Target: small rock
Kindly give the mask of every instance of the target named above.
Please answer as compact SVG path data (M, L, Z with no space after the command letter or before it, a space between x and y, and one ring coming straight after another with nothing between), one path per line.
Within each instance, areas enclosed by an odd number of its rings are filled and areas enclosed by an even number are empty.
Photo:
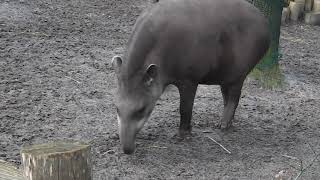
M40 15L41 13L40 9L38 8L37 8L33 10L33 14L35 14Z
M280 172L275 175L275 179L278 179L276 180L281 179L282 179L285 173L284 169L283 171L282 169Z
M116 133L112 135L111 134L110 139L118 140L119 139L119 135Z

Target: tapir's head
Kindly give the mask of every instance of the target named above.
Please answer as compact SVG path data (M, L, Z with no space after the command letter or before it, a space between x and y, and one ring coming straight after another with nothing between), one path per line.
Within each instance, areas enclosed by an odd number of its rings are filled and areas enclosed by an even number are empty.
M121 58L119 56L115 56L112 60L112 65L116 72L117 76L117 86L118 84L117 92L115 96L115 103L117 111L117 117L119 129L120 139L121 145L124 153L129 154L133 153L135 150L135 143L136 135L143 126L149 117L155 105L156 101L160 96L162 92L159 81L159 77L158 69L157 65L153 64L147 65L149 66L139 68L136 72L132 73L128 73L130 67L122 67L126 65L124 65Z

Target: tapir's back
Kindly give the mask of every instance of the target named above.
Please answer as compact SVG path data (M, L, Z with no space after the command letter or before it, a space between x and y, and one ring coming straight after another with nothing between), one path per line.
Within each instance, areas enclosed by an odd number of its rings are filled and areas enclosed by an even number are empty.
M242 21L242 23L248 23L245 25L250 26L251 23L257 30L263 28L266 24L265 18L263 16L260 11L251 4L244 0L163 0L154 5L154 7L150 9L146 16L142 17L145 19L148 19L153 22L155 28L160 28L157 30L162 30L165 28L181 28L178 30L182 30L182 28L187 28L184 30L195 31L193 32L199 31L201 27L213 28L211 29L202 29L202 33L210 32L214 31L218 31L227 26L232 27L233 23L238 24ZM256 25L262 25L263 27L258 26ZM171 33L173 32L167 31Z
M137 60L146 65L152 63L159 64L166 72L170 76L174 76L178 79L187 77L214 84L229 79L230 81L239 76L247 73L259 60L263 55L268 47L269 40L267 28L267 21L257 8L244 0L164 0L159 2L139 17L129 44L129 53L137 55L130 57L138 57L134 62L137 67ZM229 78L231 72L238 72L238 73ZM207 74L210 78L216 78L211 81L202 79L208 79ZM161 58L147 58L156 56ZM219 79L219 77L225 77L226 79Z

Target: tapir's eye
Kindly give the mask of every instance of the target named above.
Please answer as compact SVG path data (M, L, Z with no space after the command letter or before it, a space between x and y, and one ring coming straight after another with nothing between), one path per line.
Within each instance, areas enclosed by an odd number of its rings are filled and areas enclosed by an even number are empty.
M139 114L143 114L146 108L147 107L143 107L141 108L136 112Z
M135 117L140 118L142 116L143 116L144 113L146 109L145 105L144 107L141 108L137 110L134 114Z
M119 109L120 108L116 107L117 114L119 114Z

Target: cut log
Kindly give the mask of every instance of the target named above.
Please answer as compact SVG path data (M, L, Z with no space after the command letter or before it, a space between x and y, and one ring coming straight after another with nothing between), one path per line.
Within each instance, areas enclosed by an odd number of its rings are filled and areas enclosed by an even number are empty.
M294 2L300 7L300 11L299 18L303 15L305 7L305 4L306 0L295 0Z
M282 13L282 17L281 21L282 19L282 23L285 23L289 20L290 16L290 12L289 8L283 8Z
M309 12L311 13L306 13L305 18L305 22L308 24L315 25L319 25L320 27L320 12Z
M23 176L23 175L22 171L18 169L13 165L7 162L0 160L0 180L26 180Z
M24 169L24 174L27 180L71 180L77 179L78 180L92 180L92 168L90 156L90 146L86 144L77 142L70 143L60 142L56 142L54 143L44 144L25 147L21 150L22 162Z
M314 0L313 9L314 12L320 12L320 0Z
M294 21L297 21L301 15L302 11L301 13L301 4L294 2L291 1L289 5L290 13L290 19Z
M301 10L304 10L304 5L305 7L306 0L295 0L294 2L298 4L302 5L303 9Z
M312 0L306 0L305 5L305 11L310 12L312 9L314 1Z

